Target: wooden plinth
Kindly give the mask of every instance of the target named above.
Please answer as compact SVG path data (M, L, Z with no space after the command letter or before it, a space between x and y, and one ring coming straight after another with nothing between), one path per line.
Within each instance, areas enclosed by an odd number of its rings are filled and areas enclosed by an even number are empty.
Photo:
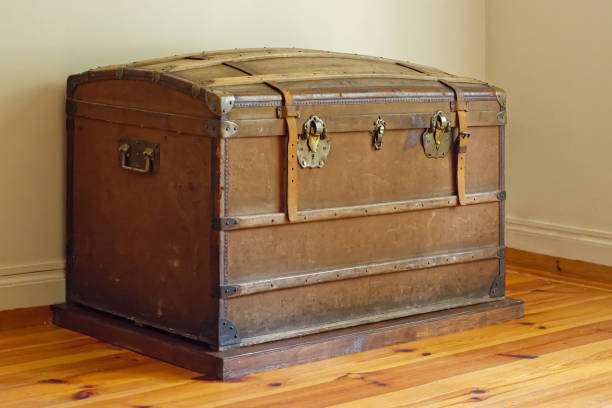
M55 324L137 352L167 362L223 380L227 380L262 371L295 365L362 351L499 323L523 317L523 302L515 299L504 299L499 301L413 316L290 339L222 351L212 351L203 344L147 327L139 327L127 320L72 304L53 306Z

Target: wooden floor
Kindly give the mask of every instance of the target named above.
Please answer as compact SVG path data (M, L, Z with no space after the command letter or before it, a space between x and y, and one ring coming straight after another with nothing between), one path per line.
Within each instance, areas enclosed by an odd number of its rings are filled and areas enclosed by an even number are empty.
M612 291L596 284L582 285L508 271L508 296L525 300L526 317L518 321L370 351L245 377L231 383L220 383L198 375L54 326L40 326L0 331L0 407L300 407L453 407L457 406L496 407L612 407Z

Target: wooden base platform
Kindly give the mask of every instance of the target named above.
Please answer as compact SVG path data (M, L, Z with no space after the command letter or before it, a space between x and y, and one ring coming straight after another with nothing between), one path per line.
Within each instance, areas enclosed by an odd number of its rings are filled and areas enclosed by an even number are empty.
M222 380L228 380L254 373L363 351L371 349L499 323L524 317L523 301L508 298L499 301L413 316L301 337L223 351L212 351L203 344L147 327L139 327L124 319L71 304L53 306L54 323L59 326L89 335L106 342Z

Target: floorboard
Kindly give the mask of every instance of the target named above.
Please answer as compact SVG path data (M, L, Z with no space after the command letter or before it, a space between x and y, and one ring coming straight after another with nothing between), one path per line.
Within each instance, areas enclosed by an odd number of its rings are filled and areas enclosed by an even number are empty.
M223 383L54 326L22 327L8 323L0 333L0 407L248 407L491 407L547 407L607 407L612 405L612 296L609 290L508 270L508 296L525 300L525 318L516 321L402 344L243 377L232 382Z

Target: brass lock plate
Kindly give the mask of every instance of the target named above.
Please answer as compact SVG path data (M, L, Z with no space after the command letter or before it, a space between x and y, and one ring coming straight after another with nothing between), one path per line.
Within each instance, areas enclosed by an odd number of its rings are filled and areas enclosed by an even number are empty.
M327 159L331 146L324 121L317 116L312 116L303 124L303 132L298 139L297 152L298 162L302 168L319 168L323 167Z
M429 158L444 158L450 149L452 142L452 136L450 123L444 111L439 110L432 116L430 128L425 131L422 138L425 155Z
M154 173L159 171L160 161L160 151L159 144L149 141L121 138L118 142L118 158L119 166L126 170L142 173Z
M385 130L386 126L386 122L379 116L374 125L374 130L372 131L373 143L375 149L378 150L382 149L383 145L383 137Z

